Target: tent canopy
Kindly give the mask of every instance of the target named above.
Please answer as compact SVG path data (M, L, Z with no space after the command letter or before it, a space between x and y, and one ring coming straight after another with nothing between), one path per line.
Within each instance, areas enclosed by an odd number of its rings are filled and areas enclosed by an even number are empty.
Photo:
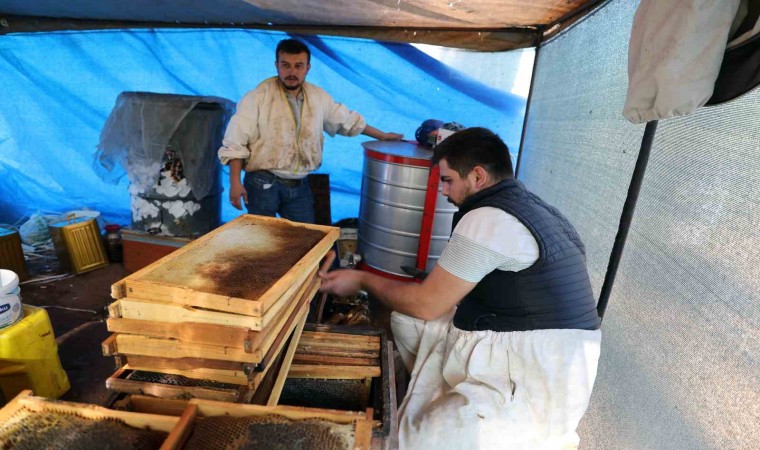
M55 0L6 0L0 7L0 34L64 29L202 27L263 28L301 34L337 35L395 42L422 43L484 51L499 51L534 46L541 36L558 32L581 17L603 0L172 0L157 2L153 0L136 0L125 2L117 0L73 0L62 2Z

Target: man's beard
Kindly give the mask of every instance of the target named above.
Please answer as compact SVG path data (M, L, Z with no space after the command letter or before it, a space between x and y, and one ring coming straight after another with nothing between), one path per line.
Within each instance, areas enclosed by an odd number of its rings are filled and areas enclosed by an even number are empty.
M290 85L286 84L283 80L280 80L282 86L287 90L295 90L299 89L302 85L302 82L295 80L296 85Z
M460 205L453 201L451 198L447 197L447 202L449 202L449 203L454 205L455 206L459 207Z

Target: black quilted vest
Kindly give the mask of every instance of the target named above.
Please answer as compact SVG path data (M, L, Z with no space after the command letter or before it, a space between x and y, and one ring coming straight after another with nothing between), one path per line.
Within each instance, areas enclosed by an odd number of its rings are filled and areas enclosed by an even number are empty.
M522 183L514 179L508 179L497 184L468 198L453 218L452 230L466 213L480 207L494 207L513 215L528 228L537 241L539 249L539 258L531 267L517 272L495 270L484 277L459 305L454 318L454 326L464 330L521 331L543 329L599 329L601 321L598 315L586 265L585 250L578 234L568 220L556 209L525 189Z

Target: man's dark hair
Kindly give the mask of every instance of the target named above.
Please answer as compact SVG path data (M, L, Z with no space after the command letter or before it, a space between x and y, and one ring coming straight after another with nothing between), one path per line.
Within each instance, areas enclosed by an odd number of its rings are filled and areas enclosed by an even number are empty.
M309 48L302 42L298 40L294 39L284 39L279 42L276 49L276 60L279 60L280 53L294 54L305 53L307 54L307 62L310 63L310 56L311 56Z
M513 177L512 163L507 146L498 135L485 128L473 127L455 133L445 139L442 143L435 147L432 163L437 164L444 158L447 162L448 166L464 178L477 166L481 166L497 181Z

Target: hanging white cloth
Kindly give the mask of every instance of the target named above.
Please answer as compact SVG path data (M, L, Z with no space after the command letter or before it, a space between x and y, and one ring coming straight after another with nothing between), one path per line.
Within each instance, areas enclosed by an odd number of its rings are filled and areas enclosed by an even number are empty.
M710 99L725 51L729 33L741 0L642 0L635 15L629 47L628 65L629 83L623 114L631 123L640 123L689 114Z
M401 449L511 449L576 449L579 439L575 430L588 406L596 374L600 350L601 334L600 330L541 330L518 332L464 331L457 329L451 322L453 314L434 321L423 321L396 313L391 316L392 331L404 363L412 372L406 396L399 410L399 444Z

